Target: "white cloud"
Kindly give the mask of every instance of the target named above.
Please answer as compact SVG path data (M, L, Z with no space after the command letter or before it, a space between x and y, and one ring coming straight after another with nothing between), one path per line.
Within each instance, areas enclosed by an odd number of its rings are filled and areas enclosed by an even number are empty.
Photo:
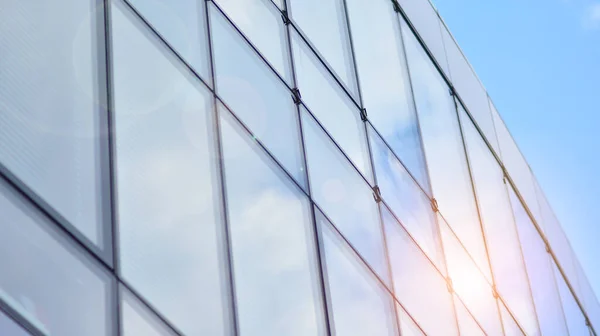
M591 4L586 10L584 15L582 24L585 29L590 30L595 30L600 29L600 2L596 2L598 3Z

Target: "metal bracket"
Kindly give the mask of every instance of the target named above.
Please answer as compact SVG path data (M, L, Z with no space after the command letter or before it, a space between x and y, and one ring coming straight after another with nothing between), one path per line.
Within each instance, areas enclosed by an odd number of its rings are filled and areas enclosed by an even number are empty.
M452 279L448 276L447 278L446 276L446 281L447 289L449 293L453 293L454 292L453 287Z
M287 10L283 9L281 13L282 20L284 24L284 25L288 25L292 22L291 21L288 14Z
M499 298L499 294L495 285L492 288L492 293L494 298L497 299Z
M380 203L382 200L380 190L378 186L376 186L372 188L373 192L373 197L376 203Z
M298 105L301 103L301 98L302 100L301 94L298 88L293 88L292 91L292 97L295 104Z
M434 213L438 213L439 212L439 208L437 200L434 198L432 198L431 201L431 207Z
M393 8L395 12L400 13L401 11L401 9L399 4L397 0L391 0L393 5Z
M362 108L364 109L361 109L360 114L361 120L365 122L367 121L367 112L366 108Z
M451 87L449 87L449 95L453 97L455 96L455 93L453 88Z
M551 253L550 245L547 243L545 243L545 249L547 253Z

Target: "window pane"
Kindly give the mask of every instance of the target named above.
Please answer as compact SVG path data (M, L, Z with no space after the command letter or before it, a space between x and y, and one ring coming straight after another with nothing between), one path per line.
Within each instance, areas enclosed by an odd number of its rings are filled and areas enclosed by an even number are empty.
M249 128L253 133L277 158L298 182L305 185L305 174L302 161L298 130L298 114L290 92L276 76L252 50L214 6L210 4L211 25L215 58L215 71L217 91L219 95L233 111Z
M360 112L347 95L341 89L318 61L308 47L295 32L292 33L292 40L298 85L302 96L302 100L357 167L367 178L371 179L368 149L366 144L364 123L360 120Z
M427 46L436 59L438 63L447 75L449 74L444 43L442 35L442 25L438 16L430 1L426 0L399 0L401 7L405 12Z
M520 240L534 302L542 334L554 334L565 335L568 333L558 291L553 277L550 253L546 253L545 244L534 226L525 210L511 188L509 188L509 193Z
M108 239L103 227L105 217L102 212L100 158L100 126L106 114L102 106L105 102L104 36L101 26L103 11L99 1L84 0L31 1L7 0L2 2L0 13L0 161L4 165L70 222L87 238L102 249L107 248Z
M488 97L485 89L469 63L462 53L460 48L447 30L445 26L442 26L443 33L452 83L461 99L479 127L496 152L498 149L497 140Z
M271 0L216 0L216 2L227 15L278 72L284 78L290 83L291 80L288 51L288 45L286 39L287 32L282 19L281 13L271 2Z
M470 312L467 309L459 298L455 294L454 299L454 303L456 310L457 318L461 335L467 335L471 336L480 335L486 335L481 328L474 319Z
M10 336L28 336L31 335L9 317L7 316L0 310L0 334Z
M460 115L467 147L483 225L496 286L499 292L527 334L539 334L539 329L528 280L518 235L515 226L509 198L504 180L504 174L496 160L465 112L461 109Z
M323 56L325 60L336 74L351 92L355 94L357 92L348 30L344 8L343 0L289 0L288 5L290 8L292 18L317 50L319 54Z
M448 271L452 280L453 289L472 313L486 333L488 335L502 335L502 329L497 306L491 286L471 258L460 244L456 237L447 224L440 219L441 236L444 243L444 250L446 254L446 260L448 267Z
M226 189L236 289L237 309L240 333L246 335L320 335L324 333L319 300L320 290L316 282L317 278L315 266L315 245L308 200L284 173L274 166L246 134L240 134L241 130L226 110L220 109L223 143Z
M485 272L486 278L491 279L486 252L469 173L455 106L446 84L403 21L403 30L416 104L419 115L433 193L438 203L440 211L450 224L471 255L475 258L477 265Z
M48 335L78 336L83 335L97 336L110 335L112 319L109 313L112 281L99 265L76 249L55 230L55 226L39 214L2 181L0 185L0 212L3 216L0 225L0 270L0 300L4 301L38 329Z
M524 335L519 327L513 318L508 311L504 304L503 305L500 301L499 304L502 319L505 333L506 336L520 336ZM563 335L555 331L549 335L555 334L556 335ZM544 335L546 334L541 334Z
M152 37L139 30L136 22L123 6L113 6L113 18L116 144L117 148L117 177L119 197L120 251L122 274L143 296L177 327L189 335L220 335L225 333L224 300L220 275L218 203L213 194L217 189L213 177L212 122L209 117L212 110L210 94L197 80L187 77L162 47L153 43Z
M412 99L397 14L393 10L392 3L388 0L375 0L371 1L355 0L347 0L348 8L362 93L363 103L368 112L368 118L382 136L425 190L429 190L427 173L422 150L416 115Z
M377 206L374 200L372 191L356 171L342 155L321 129L314 121L306 110L302 110L302 119L312 197L339 230L384 281L389 281L385 257L383 239Z
M126 0L131 3L140 13L174 49L184 59L206 80L210 79L209 70L209 59L205 13L205 2L196 0Z
M176 334L157 318L149 309L124 287L121 287L122 309L121 307L122 321L122 330L123 336L175 336Z
M430 201L411 177L402 165L374 131L369 127L373 158L378 182L382 197L407 230L425 252L436 264L441 271L445 269L436 222Z
M415 323L406 312L400 305L396 303L396 309L398 317L398 321L400 326L401 336L425 336L423 333Z
M593 326L600 327L600 306L596 297L596 295L581 265L579 260L575 257L575 265L577 276L578 281L581 293L580 297L585 310L590 320L590 322Z
M386 209L382 207L387 243L392 271L396 296L411 315L421 327L426 334L435 335L458 335L452 305L452 300L444 279L404 230L397 223Z
M330 308L333 318L333 327L336 335L354 336L375 335L373 336L397 335L393 304L391 297L381 284L377 282L373 275L348 247L337 234L322 214L317 210L317 219L320 229L323 243L330 300Z
M553 262L554 275L557 282L560 295L569 331L569 335L587 335L589 332L585 322L585 318L562 276L555 263Z

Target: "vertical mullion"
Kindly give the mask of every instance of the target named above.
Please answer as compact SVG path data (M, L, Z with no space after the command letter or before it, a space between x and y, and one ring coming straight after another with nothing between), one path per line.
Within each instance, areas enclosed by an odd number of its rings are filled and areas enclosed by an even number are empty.
M306 185L306 189L310 202L310 213L312 224L313 238L315 247L315 251L314 255L317 262L317 273L320 290L324 321L327 335L334 335L333 315L329 308L331 308L329 286L328 286L326 265L324 261L325 256L319 230L312 198L312 193L309 173L307 159L302 122L302 104L295 104L297 113L297 121L299 129L300 143L302 154ZM287 45L289 68L291 73L292 87L299 90L298 86L292 46L290 27L290 7L287 0L283 0L284 9L286 17L284 24L286 33L285 37L285 41Z
M210 72L212 88L212 100L213 106L212 125L214 133L213 146L216 156L217 182L220 188L221 210L220 208L222 226L221 231L223 238L220 250L225 253L225 258L226 262L224 266L228 283L228 294L230 306L228 312L228 320L231 322L230 333L236 336L240 334L238 316L235 281L233 265L233 256L231 236L229 224L228 205L226 187L226 179L224 169L224 164L222 142L218 106L218 100L216 94L216 81L214 55L212 42L213 38L211 30L209 8L210 4L210 0L205 0L204 13L206 19L207 37L210 62Z

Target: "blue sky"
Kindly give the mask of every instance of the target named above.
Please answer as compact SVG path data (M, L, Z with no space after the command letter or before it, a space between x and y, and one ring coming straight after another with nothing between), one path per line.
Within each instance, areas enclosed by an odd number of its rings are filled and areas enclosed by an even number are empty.
M495 0L491 1L471 0L432 0L487 89L495 104L532 168L563 226L596 292L600 294L600 222L597 211L600 201L600 54L600 0Z

